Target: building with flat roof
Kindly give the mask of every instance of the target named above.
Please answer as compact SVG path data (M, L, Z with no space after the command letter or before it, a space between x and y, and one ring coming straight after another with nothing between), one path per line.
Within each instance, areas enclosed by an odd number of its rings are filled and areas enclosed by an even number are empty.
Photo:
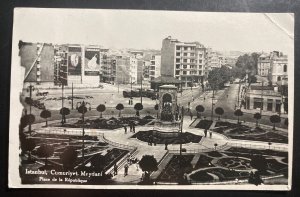
M283 53L276 51L274 51L269 54L263 53L259 56L258 61L258 75L263 77L267 77L272 83L273 84L281 83L281 81L289 79L288 78L287 70L288 68L288 57L287 55L283 55Z
M161 75L171 76L183 82L185 87L190 87L200 82L203 78L206 65L206 49L203 45L198 42L182 42L172 38L170 36L162 40L161 59Z

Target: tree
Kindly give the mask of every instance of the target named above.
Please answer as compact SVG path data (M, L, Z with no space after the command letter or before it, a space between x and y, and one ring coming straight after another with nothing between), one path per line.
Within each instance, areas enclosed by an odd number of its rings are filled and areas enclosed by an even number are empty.
M26 97L25 99L25 103L29 105L32 105L33 101L33 99L29 97Z
M256 118L256 127L258 127L258 120L262 119L261 118L261 114L259 113L255 113L253 117L255 120Z
M35 116L32 114L28 114L26 115L21 118L21 122L20 127L24 127L22 129L26 127L28 125L30 125L34 123L35 121ZM28 128L28 132L30 133L33 132L29 129L31 128Z
M158 164L156 160L153 155L144 155L141 160L140 159L139 165L142 170L143 171L144 171L146 175L145 176L145 181L149 181L150 180L150 176L151 172L156 171L158 168Z
M158 113L159 105L157 103L154 107L154 108L157 112L157 119L158 117Z
M65 148L64 152L60 155L60 159L62 163L65 170L72 170L74 167L74 165L77 159L78 154L74 147L68 147L66 148Z
M36 153L38 157L45 158L45 168L47 165L48 157L52 156L54 153L54 147L51 145L45 144L43 144L38 148Z
M216 142L214 145L215 148L215 152L218 145Z
M224 113L224 109L220 107L218 107L215 109L215 113L218 115L219 115L218 119L220 120L220 115L221 117Z
M117 103L116 109L119 110L119 117L121 117L121 112L124 108L124 105L120 103L118 105Z
M100 118L102 118L102 113L106 110L106 106L103 104L101 104L97 106L96 110L99 112L100 112Z
M52 117L51 116L51 112L48 110L44 109L40 114L40 117L44 118L46 121L46 128L48 126L47 119L48 118Z
M134 109L136 110L136 115L139 116L139 111L143 109L143 105L141 103L137 103L134 105Z
M68 108L64 107L60 109L60 113L62 116L62 126L65 122L66 124L66 115L69 115L70 114L70 110Z
M236 111L235 109L234 115L238 117L238 124L240 124L239 117L242 116L243 116L243 112L239 109L237 109Z
M280 123L281 121L281 120L280 116L276 115L272 115L271 117L270 115L270 120L272 124L273 122L273 130L276 130L275 125L276 123Z
M28 152L28 161L32 160L31 159L31 151L34 150L34 149L36 146L35 140L31 138L28 138L21 141L21 147L22 151L27 152Z
M205 108L201 105L197 105L195 109L196 109L198 118L201 118L201 113L204 112Z
M229 68L225 66L220 67L222 68L216 68L209 72L208 77L207 79L213 91L214 91L220 88L223 88L225 83L229 81L232 75L232 74Z

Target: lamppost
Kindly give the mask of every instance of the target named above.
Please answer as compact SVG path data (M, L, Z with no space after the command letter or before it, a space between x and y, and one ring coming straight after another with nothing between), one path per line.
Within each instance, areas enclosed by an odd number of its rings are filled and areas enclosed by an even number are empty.
M182 105L181 110L181 118L180 131L181 135L183 131L183 122L184 112L184 108ZM180 157L182 154L182 143L180 143Z
M131 88L130 101L131 106L133 103L133 97L132 93L133 95L132 90L132 77L130 73L130 80Z
M143 98L142 93L142 86L143 78L143 74L142 72L141 79L141 85L140 83L141 87L140 92L141 103L142 105L142 96Z
M59 86L63 87L62 88L62 95L61 93L62 97L61 95L62 101L62 109L64 106L64 83L62 82L60 82ZM61 123L64 123L64 120L62 115L62 118ZM73 102L73 99L72 100Z
M211 120L213 120L213 115L214 107L215 103L213 101L215 100L214 91L213 92L213 96L211 97L212 99L212 103L211 116Z
M263 93L264 87L264 83L262 80L261 84L262 82L261 91L261 98L260 111L260 115L262 115L263 105Z
M35 89L34 86L30 84L27 88L27 92L29 92L29 99L30 97L29 104L29 113L31 116L32 112L32 100L33 102L32 97L32 92L36 90ZM29 132L31 132L31 121L29 121Z
M89 102L81 101L83 102L78 102L76 107L78 111L78 112L82 114L82 158L84 162L84 149L85 145L84 145L85 129L85 122L84 115L87 111L87 106L89 106L89 112L91 109L91 104Z

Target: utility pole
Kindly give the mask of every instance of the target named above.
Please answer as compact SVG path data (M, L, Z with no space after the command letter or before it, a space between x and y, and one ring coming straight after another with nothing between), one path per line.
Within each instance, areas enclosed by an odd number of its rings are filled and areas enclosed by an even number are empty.
M74 109L73 104L73 81L72 83L72 101L71 99L72 103L72 111Z
M181 112L181 121L180 132L182 135L183 131L183 122L184 112L184 108L182 105ZM182 156L182 143L180 143L180 156Z
M142 105L142 99L143 101L142 96L143 98L142 93L142 85L143 79L143 75L141 75L141 90L140 91L141 103Z
M27 90L28 92L29 90L29 96L30 100L29 107L29 113L31 116L32 112L32 100L33 102L32 97L32 91L34 91L34 86L30 84ZM31 121L29 121L29 125L28 130L29 128L29 133L31 133Z
M213 103L214 99L214 88L213 90L212 103L211 117L211 120L213 120L213 115L214 105L214 101Z
M63 82L61 83L62 87L62 109L64 106L64 86ZM62 116L62 122L60 123L64 123L64 116Z
M261 100L260 111L260 115L262 115L263 105L263 91L264 87L264 83L262 80L261 93Z

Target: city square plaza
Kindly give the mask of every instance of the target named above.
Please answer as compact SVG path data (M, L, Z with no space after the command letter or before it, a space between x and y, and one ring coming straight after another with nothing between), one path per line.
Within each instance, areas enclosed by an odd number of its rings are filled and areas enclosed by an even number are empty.
M287 154L288 146L287 127L282 121L278 124L275 132L269 120L269 116L263 116L260 122L260 130L258 130L251 111L238 118L241 123L242 127L237 124L237 118L233 114L236 105L237 95L233 93L237 92L238 84L230 84L230 86L213 94L213 91L203 91L198 87L185 89L180 93L171 85L161 86L158 99L154 100L143 97L142 101L143 108L140 112L140 119L150 115L152 119L142 126L137 123L134 132L123 128L126 124L114 129L84 128L86 136L97 136L97 140L107 144L110 150L115 148L128 151L112 162L117 164L118 171L110 180L114 184L139 184L142 180L144 173L137 163L131 163L128 158L141 160L144 155L153 155L158 163L158 169L150 174L150 178L157 184L175 184L183 174L188 183L217 184L236 184L236 179L241 184L248 183L249 174L257 170L251 164L249 155L262 151L271 163L263 178L265 184L287 184L287 179L284 174L287 169ZM45 127L45 122L39 115L41 110L32 107L32 112L35 116L35 122L30 126L34 133L42 136L39 140L43 141L43 135L50 139L62 136L83 136L82 127L73 127L83 115L78 113L76 107L79 101L84 101L90 103L90 109L84 115L86 119L91 120L99 118L99 113L96 109L99 104L103 104L107 107L103 114L103 118L108 119L113 117L117 119L136 117L134 105L141 102L140 97L133 98L133 106L129 102L129 98L123 98L122 90L130 90L130 86L105 84L102 89L74 89L73 110L72 103L69 99L48 99L62 97L61 89L49 90L49 94L44 97L40 97L33 94L35 99L43 98L45 106L52 114L48 121L48 127ZM61 118L59 111L63 102L64 107L71 109L71 113L67 117L68 126L60 126ZM178 171L175 160L179 156L186 159L189 164ZM217 107L222 107L225 112L221 118L212 112ZM34 168L44 165L43 160L37 158L37 162L29 165ZM206 109L200 116L194 109L200 104ZM268 134L276 136L282 136L282 141L278 140L272 141L268 140ZM119 102L125 106L119 118L119 111L114 108ZM100 154L104 155L108 152L101 150L90 153L85 157ZM105 174L113 174L115 168L111 165L105 169ZM65 89L62 96L67 97L71 95L71 89ZM227 170L237 175L230 178L226 177ZM164 119L164 113L172 114L171 120ZM149 143L147 132L156 139ZM94 147L93 143L84 145L88 148ZM124 172L124 167L129 164L128 172ZM224 126L216 126L224 124L229 125L227 131ZM244 150L244 153L235 153L239 149ZM237 128L237 134L229 133ZM22 96L26 97L28 93L24 92ZM158 104L158 110L153 107ZM244 134L241 128L246 128ZM185 134L184 140L180 139ZM176 113L179 117L174 118ZM205 123L203 128L201 123ZM90 165L87 161L86 166Z

